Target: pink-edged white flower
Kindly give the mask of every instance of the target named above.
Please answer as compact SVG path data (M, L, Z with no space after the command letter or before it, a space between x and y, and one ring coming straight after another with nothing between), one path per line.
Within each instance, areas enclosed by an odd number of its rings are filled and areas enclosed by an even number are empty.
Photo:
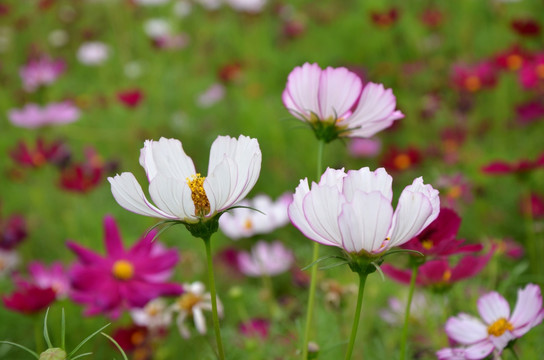
M185 321L192 316L195 327L200 334L204 335L207 330L206 321L203 310L212 311L211 293L205 291L205 287L203 283L197 281L197 282L183 284L184 293L176 301L171 307L172 311L179 313L176 322L181 335L183 338L187 339L191 336L190 331ZM217 298L218 316L223 317L223 308L219 298Z
M223 99L225 96L225 86L220 83L214 83L204 91L198 95L196 101L199 106L203 108L207 108L212 106Z
M172 310L163 298L157 298L147 303L143 308L133 308L130 312L134 324L145 327L152 331L157 332L163 329L167 329L172 322Z
M250 237L259 234L264 234L272 232L274 230L287 224L289 220L287 213L287 208L292 199L292 194L284 194L274 201L267 195L262 194L256 196L250 200L244 199L237 205L249 207L247 208L239 208L233 209L223 215L219 221L219 225L222 231L230 238L235 240ZM259 211L251 210L255 209Z
M466 359L483 359L494 351L499 355L509 342L522 336L535 326L541 323L544 317L544 310L542 306L542 297L540 288L533 284L529 284L523 289L519 289L517 302L513 312L511 314L509 304L501 295L496 292L487 293L478 300L478 309L481 319L462 313L449 319L444 327L449 338L464 346L462 350ZM456 359L453 357L444 357L451 352L447 349L443 349L443 359ZM451 349L453 354L457 351Z
M13 125L26 128L36 128L48 125L58 125L71 123L75 121L79 118L81 113L79 109L69 101L64 101L66 102L51 103L43 107L35 104L28 104L21 109L13 109L8 112L8 117Z
M257 277L265 275L270 276L278 275L287 271L291 266L294 260L294 257L292 251L288 249L279 241L275 241L270 244L264 241L260 241L252 248L251 253L245 252L238 253L238 265L241 272L250 277Z
M85 65L91 66L95 66L100 65L108 59L110 51L108 45L97 41L92 42L88 42L81 44L77 52L77 58L79 62Z
M65 64L63 60L53 60L47 57L42 57L42 58L31 60L20 69L20 74L23 84L24 89L28 92L32 92L41 87L39 86L52 84L65 70Z
M146 140L140 154L140 163L145 170L149 181L149 194L156 205L151 204L147 199L134 175L128 172L108 178L114 198L122 207L137 214L192 224L208 220L236 204L244 198L254 186L259 176L262 155L257 140L241 135L238 139L227 136L220 136L212 143L207 178L196 172L192 159L186 155L179 140L162 138L158 141Z
M416 178L411 185L407 186L401 194L395 212L392 206L392 178L382 167L373 172L366 167L356 171L335 170L328 168L322 176L319 183L313 183L310 190L307 179L301 180L288 211L292 223L307 237L321 244L343 248L347 253L362 253L372 256L382 253L392 247L403 244L418 234L438 216L440 205L438 191L423 183L422 177Z
M305 63L302 67L297 67L289 74L287 84L282 96L285 107L296 117L310 124L318 137L328 142L339 136L367 138L388 127L395 121L404 117L400 111L396 110L396 99L391 89L385 89L383 85L370 82L364 85L359 76L343 67L337 68L327 67L324 71L316 64Z

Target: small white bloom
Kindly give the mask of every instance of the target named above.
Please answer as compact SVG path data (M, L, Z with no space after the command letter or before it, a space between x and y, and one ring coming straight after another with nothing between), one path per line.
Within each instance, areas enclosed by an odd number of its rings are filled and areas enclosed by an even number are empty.
M134 309L130 311L131 316L135 324L140 326L144 326L153 331L157 331L168 328L172 321L172 309L168 307L164 299L158 298L151 301L142 309Z
M192 5L189 1L183 0L179 0L181 1L177 1L175 5L173 10L175 15L178 17L183 18L187 16L191 13L192 9Z
M54 30L49 33L48 40L51 45L55 47L61 47L67 44L69 39L69 35L68 34L65 30L61 29L56 29L58 30Z
M294 260L293 252L283 246L283 245L280 241L276 241L270 244L264 241L260 241L252 248L251 253L241 252L238 256L238 262L241 272L248 276L257 277L264 275L273 276L286 272L291 266Z
M134 0L136 4L143 6L155 6L162 5L166 4L170 2L170 0Z
M166 36L171 34L171 27L169 22L164 19L160 18L148 19L144 24L144 30L147 35L152 38L156 38Z
M109 47L105 44L101 42L87 42L82 44L79 48L77 53L77 57L80 62L85 65L93 66L100 65L108 59L109 55Z
M219 83L214 83L197 97L197 104L203 108L207 108L213 105L223 99L225 95L225 86Z
M266 4L266 0L226 0L227 3L233 8L238 11L246 12L251 13L256 13L261 12Z

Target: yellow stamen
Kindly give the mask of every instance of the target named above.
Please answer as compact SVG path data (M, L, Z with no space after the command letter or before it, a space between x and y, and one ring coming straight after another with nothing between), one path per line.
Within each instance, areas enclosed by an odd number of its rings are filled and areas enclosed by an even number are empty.
M244 223L243 227L247 230L251 230L253 228L253 224L251 220L252 219L246 219L244 222Z
M449 269L445 271L443 275L443 281L445 282L449 282L449 279L450 281L452 275L451 270L449 270Z
M433 242L430 240L425 240L421 241L421 245L427 250L430 250L433 246Z
M400 170L404 170L411 166L411 160L408 154L399 154L394 158L393 162L396 168Z
M538 77L542 79L544 79L544 64L538 64L540 65L536 66L536 72Z
M481 87L481 83L480 79L476 76L470 76L466 78L465 82L465 86L469 91L474 92L480 89Z
M192 313L192 308L202 300L203 299L199 296L192 293L184 293L177 301L177 303L179 307L189 313Z
M195 207L195 216L202 217L206 215L210 212L210 204L203 186L204 184L205 177L203 177L198 173L186 179L188 185L192 192L191 197L194 203Z
M132 278L134 274L134 267L129 261L125 260L119 260L114 263L112 270L113 275L118 279L121 280L128 280Z
M462 187L457 185L450 188L447 194L448 197L455 199L460 197L462 193Z
M523 63L523 59L520 55L516 54L512 54L508 56L506 60L507 66L510 70L514 71L519 69L522 65Z
M144 342L145 338L145 333L144 335L143 331L136 331L130 336L130 340L133 345L140 345Z
M513 326L508 320L504 318L499 319L489 326L487 330L489 335L492 335L498 337L502 335L506 331L513 331Z

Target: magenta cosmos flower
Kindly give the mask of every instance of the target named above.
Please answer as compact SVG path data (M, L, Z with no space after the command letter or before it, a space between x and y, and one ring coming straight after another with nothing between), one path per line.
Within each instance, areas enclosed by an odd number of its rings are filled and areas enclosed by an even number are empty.
M317 137L327 142L331 141L340 136L367 138L388 127L395 121L404 117L400 111L396 110L396 99L391 89L385 89L383 85L370 82L364 85L359 76L343 67L339 68L328 67L324 71L316 64L305 63L302 67L297 67L289 74L287 84L282 96L285 107L296 117L308 123L314 130Z
M533 284L529 284L523 289L518 290L518 299L513 312L511 314L509 304L501 295L496 292L487 293L478 300L478 310L482 320L463 313L449 319L446 324L445 331L452 340L464 346L463 353L466 359L483 359L494 351L500 355L509 342L521 337L533 327L541 323L544 316L544 310L542 306L542 297L540 288ZM440 351L446 356L449 352L445 349ZM443 360L449 357L438 357Z
M310 190L307 179L301 180L288 211L292 223L307 237L321 244L343 248L347 253L361 253L372 256L380 254L392 247L403 244L418 234L438 216L440 206L438 192L429 185L424 184L421 177L415 179L411 185L407 186L401 194L395 212L391 204L393 196L392 189L392 178L382 167L372 172L367 167L356 171L335 170L328 168L322 176L319 183L313 183Z
M77 120L80 116L80 110L75 106L69 102L61 102L59 103L50 103L44 107L34 104L29 104L21 109L13 109L9 111L8 116L9 119L13 125L25 128L36 128L48 125L58 125L71 123Z
M186 155L179 140L162 138L158 141L146 140L140 156L140 163L145 170L150 183L149 193L156 206L148 201L134 175L128 172L108 178L114 198L122 207L137 214L171 220L175 220L190 224L206 221L233 206L244 198L254 186L259 176L262 155L257 140L242 135L238 139L227 136L220 136L212 143L207 178L196 172L192 159Z
M50 85L65 71L65 64L63 60L54 60L47 57L42 57L42 58L31 60L20 69L20 75L22 79L24 89L29 92L33 92L43 85Z
M103 312L114 318L118 316L123 308L140 308L159 296L178 295L182 293L182 287L178 284L166 283L179 259L177 251L164 249L157 242L153 242L156 231L150 231L128 250L124 249L118 229L114 219L108 216L104 220L106 253L104 257L73 242L68 242L67 246L75 253L79 260L70 270L73 290L70 295L73 300L86 305L85 315L93 315Z

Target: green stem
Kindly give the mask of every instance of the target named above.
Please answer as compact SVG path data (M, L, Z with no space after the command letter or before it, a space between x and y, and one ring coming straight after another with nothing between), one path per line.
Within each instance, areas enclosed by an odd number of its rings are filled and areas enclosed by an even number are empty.
M412 271L407 302L405 312L404 322L401 340L400 351L400 360L404 360L406 356L406 347L408 331L408 324L410 315L412 299L414 294L415 284L419 267L420 266L414 265L412 267Z
M363 297L366 279L369 274L365 272L363 273L359 273L359 288L356 309L354 317L354 320L349 341L348 345L348 349L346 353L345 360L350 360L352 355L353 350L359 322L360 318Z
M517 360L519 360L519 358L516 353L513 347L514 346L508 346L508 348L512 354L514 359Z
M218 354L219 359L224 360L225 358L221 336L217 308L217 299L213 267L213 262L211 252L211 248L210 237L203 239L205 244L208 269L208 278L210 290L212 305L212 309L214 328L217 346Z
M279 315L279 309L276 300L275 300L273 284L271 278L268 274L264 273L261 277L263 282L263 285L266 290L267 294L267 300L269 305L270 315L274 319L278 317Z
M35 315L33 318L34 322L34 328L35 348L37 353L39 354L44 351L45 351L45 346L43 336L43 328L42 319L39 318L39 315ZM38 313L41 315L42 313L43 312Z
M311 270L311 275L309 293L307 308L305 328L302 347L302 360L307 360L308 356L308 346L313 315L317 279L317 267L314 263ZM318 141L317 158L317 176L316 181L319 181L322 174L322 164L324 148L325 143L323 139ZM313 247L312 263L316 262L319 256L319 243L314 242Z
M540 275L540 263L539 250L540 246L536 242L534 235L534 225L532 213L533 211L532 206L531 195L531 191L527 190L523 201L527 201L527 206L525 218L527 244L529 252L529 257L531 269L537 274Z

